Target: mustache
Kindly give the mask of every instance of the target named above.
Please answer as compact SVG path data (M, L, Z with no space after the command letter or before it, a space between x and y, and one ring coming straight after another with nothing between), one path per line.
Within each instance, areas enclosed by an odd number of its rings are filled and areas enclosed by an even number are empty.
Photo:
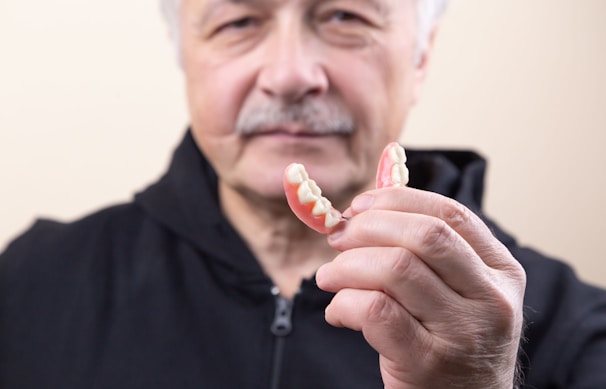
M355 121L352 115L344 105L334 101L323 101L306 99L296 103L289 103L270 101L254 106L244 106L237 118L236 127L236 133L240 135L250 135L294 123L302 127L305 134L320 135L340 134L345 135L353 133L355 129Z

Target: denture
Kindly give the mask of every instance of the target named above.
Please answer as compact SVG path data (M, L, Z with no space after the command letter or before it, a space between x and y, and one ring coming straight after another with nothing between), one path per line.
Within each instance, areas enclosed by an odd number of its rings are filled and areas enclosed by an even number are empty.
M299 163L292 163L285 170L283 182L286 198L291 209L298 218L309 227L323 234L329 233L341 222L345 220L340 212L334 208L329 200L323 196L321 190L314 180L310 179L303 165ZM377 188L396 186L405 186L408 182L409 173L406 164L406 157L404 149L397 142L392 142L385 147L379 161L376 179Z
M298 218L311 228L323 234L329 233L342 219L341 213L333 207L331 203L326 197L322 196L321 190L314 180L310 179L303 165L298 163L293 163L286 168L283 182L288 203L292 210Z
M376 178L376 187L381 188L395 186L407 186L409 179L409 172L406 166L407 158L403 147L396 142L392 142L385 147L380 158Z

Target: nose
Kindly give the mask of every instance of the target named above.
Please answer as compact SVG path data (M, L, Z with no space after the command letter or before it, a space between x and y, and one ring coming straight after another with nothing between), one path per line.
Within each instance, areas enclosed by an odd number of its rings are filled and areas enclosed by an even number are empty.
M258 85L262 92L268 97L282 100L289 103L296 103L307 97L320 95L328 91L329 83L325 70L317 58L317 54L313 48L313 41L294 25L291 24L280 31L274 31L268 43L263 66L258 76Z

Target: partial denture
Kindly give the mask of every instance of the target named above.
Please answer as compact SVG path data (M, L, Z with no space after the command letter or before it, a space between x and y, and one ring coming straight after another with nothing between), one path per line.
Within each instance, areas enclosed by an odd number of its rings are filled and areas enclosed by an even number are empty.
M314 180L310 179L303 165L298 163L293 163L286 168L283 180L284 187L288 203L295 215L308 226L318 232L325 234L330 233L340 222L345 220L340 212L333 207L328 199L322 196L321 190ZM386 146L380 158L376 179L377 188L396 186L404 186L408 183L409 173L406 164L406 157L404 149L395 141Z
M329 233L342 219L341 213L333 207L331 203L327 198L322 196L321 190L314 180L310 179L303 165L298 163L293 163L286 168L284 179L284 186L287 200L295 215L311 228L321 233Z
M376 187L379 188L395 186L407 186L409 179L409 172L406 166L407 158L403 147L396 142L392 142L385 147L379 162L376 179Z

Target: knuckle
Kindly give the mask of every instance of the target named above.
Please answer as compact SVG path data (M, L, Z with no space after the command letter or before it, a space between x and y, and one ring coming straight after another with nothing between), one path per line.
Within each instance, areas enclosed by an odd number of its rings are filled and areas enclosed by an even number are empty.
M387 295L379 291L372 291L371 303L368 307L367 319L371 322L377 323L386 322L390 321L390 319L394 314L394 307L393 300Z
M390 275L396 279L409 278L412 271L412 264L413 260L410 252L404 249L400 248L396 248L389 266L388 270Z
M491 318L493 322L492 324L497 333L508 333L510 332L515 321L514 319L517 315L515 306L512 301L506 298L502 298L494 301L492 308L493 314Z
M478 332L478 337L482 336L489 344L493 343L496 345L508 345L518 341L520 339L522 326L522 322L516 318L518 317L510 306L504 306L499 316L494 316L500 320L494 320L484 328L480 329ZM490 336L483 336L487 334Z
M509 293L505 290L496 290L490 293L492 297L486 311L491 313L485 317L487 327L491 328L492 339L504 339L510 337L516 338L519 334L521 328L521 324L523 320L522 303L515 293Z
M470 222L472 215L471 211L466 207L460 203L456 201L451 199L447 199L440 207L439 212L439 218L443 220L450 226L455 229Z
M518 286L522 291L525 289L527 281L527 276L526 272L521 263L516 260L512 257L512 259L509 263L509 277L513 280L514 284Z
M421 242L424 247L428 247L434 255L439 255L448 251L456 241L456 237L454 232L447 223L440 219L434 219L426 229L422 231Z

